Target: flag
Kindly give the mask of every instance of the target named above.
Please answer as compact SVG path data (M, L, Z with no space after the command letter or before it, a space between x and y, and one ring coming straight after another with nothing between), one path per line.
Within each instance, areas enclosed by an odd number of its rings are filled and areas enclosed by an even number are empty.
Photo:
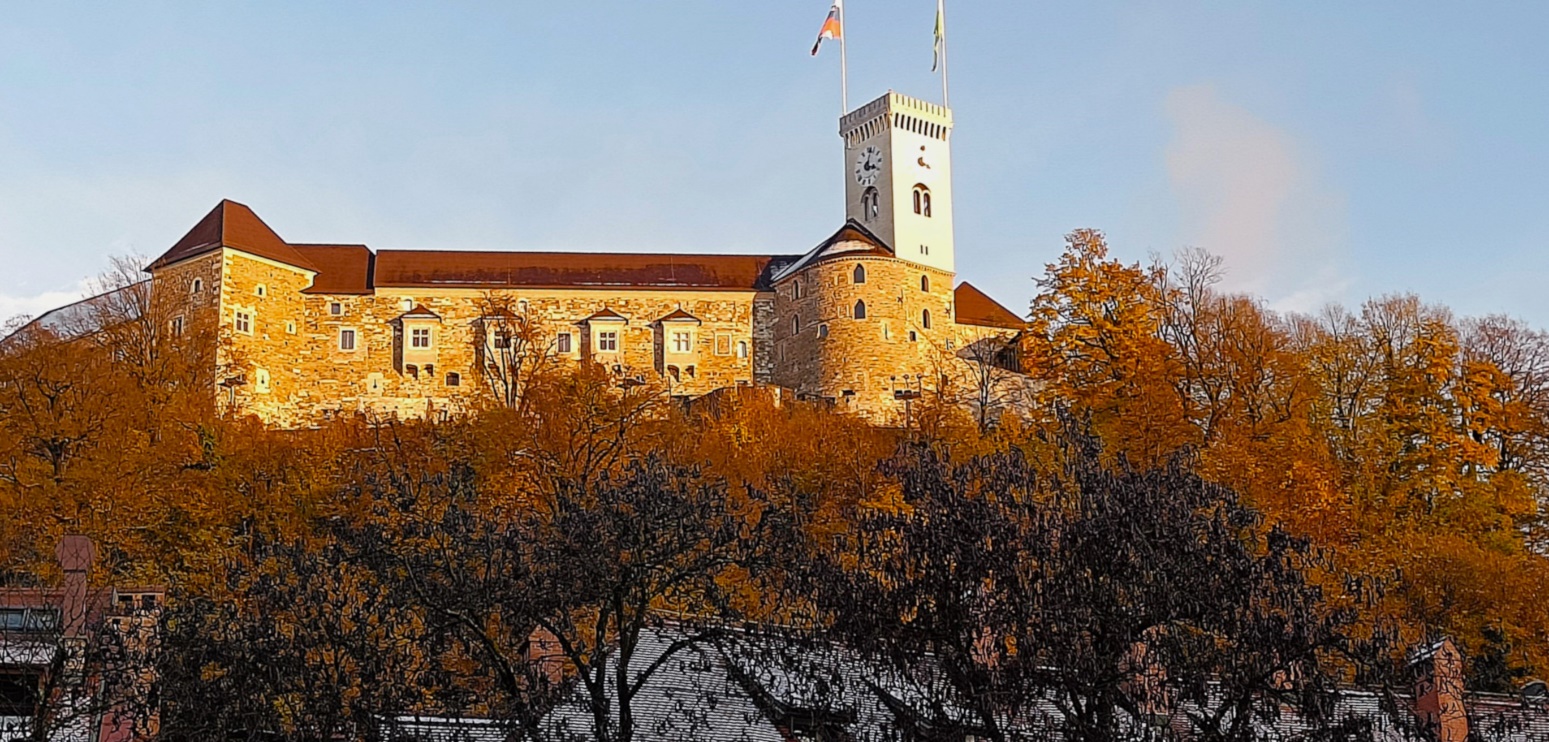
M938 0L938 8L935 21L934 34L934 54L932 70L933 72L937 71L941 63L945 36L944 23L944 0Z
M842 0L835 0L822 27L811 53L814 57L818 54L821 44L825 39L832 40L842 39Z

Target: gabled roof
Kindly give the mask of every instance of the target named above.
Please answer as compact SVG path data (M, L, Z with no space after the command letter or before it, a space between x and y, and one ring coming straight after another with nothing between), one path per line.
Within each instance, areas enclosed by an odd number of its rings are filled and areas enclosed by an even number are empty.
M679 307L672 312L658 319L657 323L682 322L691 322L697 324L702 324L701 320Z
M430 319L441 320L440 316L426 307L422 304L416 304L412 309L396 318L395 321L406 319Z
M627 318L606 307L582 320L582 322L608 321L627 322Z
M490 289L523 287L542 288L669 288L727 290L766 290L774 267L796 259L792 256L610 253L429 251L425 250L382 250L377 253L374 272L375 287L457 288Z
M969 283L965 282L956 287L954 294L955 320L957 324L1020 330L1028 326L1026 321Z
M165 253L154 261L146 270L154 270L226 247L302 269L316 271L315 265L282 239L247 206L230 200L223 200Z
M873 255L892 258L895 254L893 248L859 222L851 218L839 230L794 262L777 270L772 277L772 282L781 281L808 266L829 258L838 257L854 257L860 255Z

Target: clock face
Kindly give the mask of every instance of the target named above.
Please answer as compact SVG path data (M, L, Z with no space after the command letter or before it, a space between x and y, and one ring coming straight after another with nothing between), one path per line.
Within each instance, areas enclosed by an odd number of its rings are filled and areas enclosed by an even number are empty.
M860 152L856 162L854 174L857 182L863 186L871 186L878 180L883 166L883 154L876 146L868 146Z

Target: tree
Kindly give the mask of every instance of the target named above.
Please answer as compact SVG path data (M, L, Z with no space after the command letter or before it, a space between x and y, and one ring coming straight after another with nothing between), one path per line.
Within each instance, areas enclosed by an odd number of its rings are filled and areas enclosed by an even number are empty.
M1315 729L1347 729L1327 704L1350 659L1369 656L1348 630L1355 620L1350 602L1375 599L1375 590L1331 596L1307 579L1307 571L1330 568L1325 554L1275 528L1261 533L1259 517L1231 491L1200 479L1180 457L1154 468L1136 469L1122 460L1106 465L1099 441L1067 419L1051 436L1053 448L1037 459L1015 449L957 464L931 448L916 447L894 461L906 510L870 513L858 523L852 542L818 565L809 583L824 622L839 640L895 667L933 678L920 692L936 692L940 702L970 709L969 732L996 740L1027 739L1042 724L1064 739L1166 738L1180 725L1202 739L1253 740L1287 708ZM1052 704L1056 717L1039 722Z

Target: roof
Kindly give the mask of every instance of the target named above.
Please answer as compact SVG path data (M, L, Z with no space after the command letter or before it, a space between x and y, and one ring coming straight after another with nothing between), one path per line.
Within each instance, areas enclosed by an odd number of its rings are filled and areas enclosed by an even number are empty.
M763 290L769 286L772 269L796 258L789 256L610 253L431 251L425 250L380 250L375 259L374 286L493 289L521 287L554 288L636 287L726 290Z
M954 300L955 320L957 324L1023 330L1027 325L1026 321L969 283L965 282L957 286L954 292Z
M860 223L851 219L835 233L794 262L779 269L773 277L773 281L779 281L793 275L808 266L830 258L841 257L855 257L859 255L874 255L884 257L893 257L895 253L892 247Z
M0 340L0 350L29 338L43 337L52 340L74 340L91 335L118 321L137 319L139 312L146 302L144 295L136 295L149 290L148 279L87 298L43 313Z
M657 322L661 323L676 322L692 322L700 325L701 320L679 307L672 312L658 319Z
M405 319L432 319L441 320L440 316L422 304L415 304L410 310L401 315L396 319L400 320Z
M314 294L366 295L372 293L371 268L375 255L364 245L335 245L293 244L293 248L316 267L317 273L311 286L303 293Z
M604 321L616 321L627 322L627 318L606 307L582 320L583 322Z
M223 200L165 253L150 265L147 270L154 270L223 248L229 248L303 269L315 271L314 265L292 246L282 239L247 206L230 200Z

